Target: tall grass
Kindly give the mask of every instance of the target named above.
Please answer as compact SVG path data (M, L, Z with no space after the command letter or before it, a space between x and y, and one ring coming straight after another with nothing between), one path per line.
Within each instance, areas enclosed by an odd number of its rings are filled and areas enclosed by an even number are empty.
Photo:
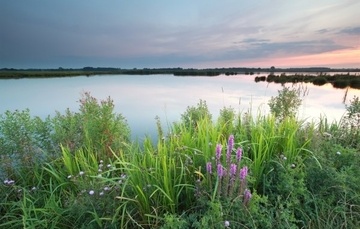
M302 136L303 123L298 121L293 117L287 117L279 123L275 117L276 116L258 114L257 117L246 115L244 120L238 118L237 129L236 133L239 133L237 139L243 142L244 149L252 163L251 168L251 172L255 179L254 187L256 187L265 179L267 173L271 172L270 162L275 159L280 158L285 160L287 165L298 163L313 155L313 153L307 148L312 138L311 131L306 132L307 136Z

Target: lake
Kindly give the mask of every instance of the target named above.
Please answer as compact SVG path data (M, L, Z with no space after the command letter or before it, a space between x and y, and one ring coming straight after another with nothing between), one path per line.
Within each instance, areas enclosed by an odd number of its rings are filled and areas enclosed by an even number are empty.
M247 112L250 108L254 114L259 111L265 114L269 112L267 103L271 96L276 96L282 85L264 82L254 83L254 76L246 75L238 75L228 76L222 75L214 77L182 77L170 75L103 75L89 77L83 76L59 78L19 79L0 80L0 114L8 110L21 110L29 108L32 115L44 118L48 115L53 116L56 111L64 112L66 108L77 112L79 105L78 100L85 91L100 100L105 99L109 96L114 100L116 112L123 114L127 119L132 131L133 138L141 138L146 134L152 135L156 133L156 126L155 117L159 116L165 130L166 125L179 120L188 106L195 106L200 99L205 100L214 118L218 118L219 110L225 106L234 108L237 112ZM345 111L343 99L347 89L335 89L329 84L318 86L302 83L294 86L306 89L306 93L299 111L299 118L319 120L320 116L325 116L330 120L339 120ZM346 103L355 96L360 97L360 90L348 88ZM293 87L292 83L285 86Z

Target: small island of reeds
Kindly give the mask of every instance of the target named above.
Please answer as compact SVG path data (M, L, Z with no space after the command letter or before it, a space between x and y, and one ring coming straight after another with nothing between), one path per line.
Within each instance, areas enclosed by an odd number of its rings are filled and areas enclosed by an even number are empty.
M356 89L360 89L360 74L341 73L329 74L323 73L315 75L313 74L301 74L303 73L289 74L283 73L279 75L272 73L267 76L255 76L255 82L259 82L264 81L271 83L271 82L284 84L287 83L298 83L302 82L309 83L320 86L330 83L334 88L346 88L348 87Z

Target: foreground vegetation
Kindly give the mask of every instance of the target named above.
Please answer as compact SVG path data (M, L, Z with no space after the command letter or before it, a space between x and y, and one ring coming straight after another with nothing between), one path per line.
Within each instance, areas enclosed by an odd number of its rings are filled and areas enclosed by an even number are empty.
M179 122L173 124L169 130L164 130L160 119L156 119L159 139L154 143L148 137L142 142L131 142L130 131L124 116L114 113L113 101L109 98L99 102L88 93L84 94L77 112L66 111L44 120L30 115L30 111L8 111L0 116L0 154L1 158L0 177L0 228L360 228L360 129L360 101L356 96L346 108L344 117L338 123L328 123L325 117L317 123L296 120L296 109L301 102L296 90L284 87L277 96L270 99L269 104L272 114L268 115L246 113L237 115L233 109L224 107L215 122L209 112L205 101L200 101L196 106L188 107Z

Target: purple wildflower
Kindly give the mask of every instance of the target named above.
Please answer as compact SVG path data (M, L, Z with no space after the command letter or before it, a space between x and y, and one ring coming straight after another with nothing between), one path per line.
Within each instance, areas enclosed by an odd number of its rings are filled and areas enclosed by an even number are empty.
M229 173L230 177L234 177L236 175L237 165L232 163L230 166L230 170Z
M238 163L241 161L242 155L242 148L239 147L237 150L236 155L236 159Z
M216 149L216 161L218 165L220 162L222 148L221 144L217 144Z
M219 163L217 166L217 173L219 178L222 178L224 175L224 170L223 166Z
M244 203L246 206L249 202L252 196L252 195L249 189L245 189L244 194Z
M234 143L234 136L232 135L230 135L228 141L227 150L226 159L227 157L226 161L227 159L227 164L230 164L231 156L232 151Z
M207 162L206 167L206 171L210 174L212 174L212 163L211 162Z
M241 180L245 180L245 179L248 173L248 168L249 167L245 166L241 169L240 168L240 172L239 176L240 174L240 178Z
M249 200L250 198L251 200L252 195L249 189L245 189L244 194L244 198Z

